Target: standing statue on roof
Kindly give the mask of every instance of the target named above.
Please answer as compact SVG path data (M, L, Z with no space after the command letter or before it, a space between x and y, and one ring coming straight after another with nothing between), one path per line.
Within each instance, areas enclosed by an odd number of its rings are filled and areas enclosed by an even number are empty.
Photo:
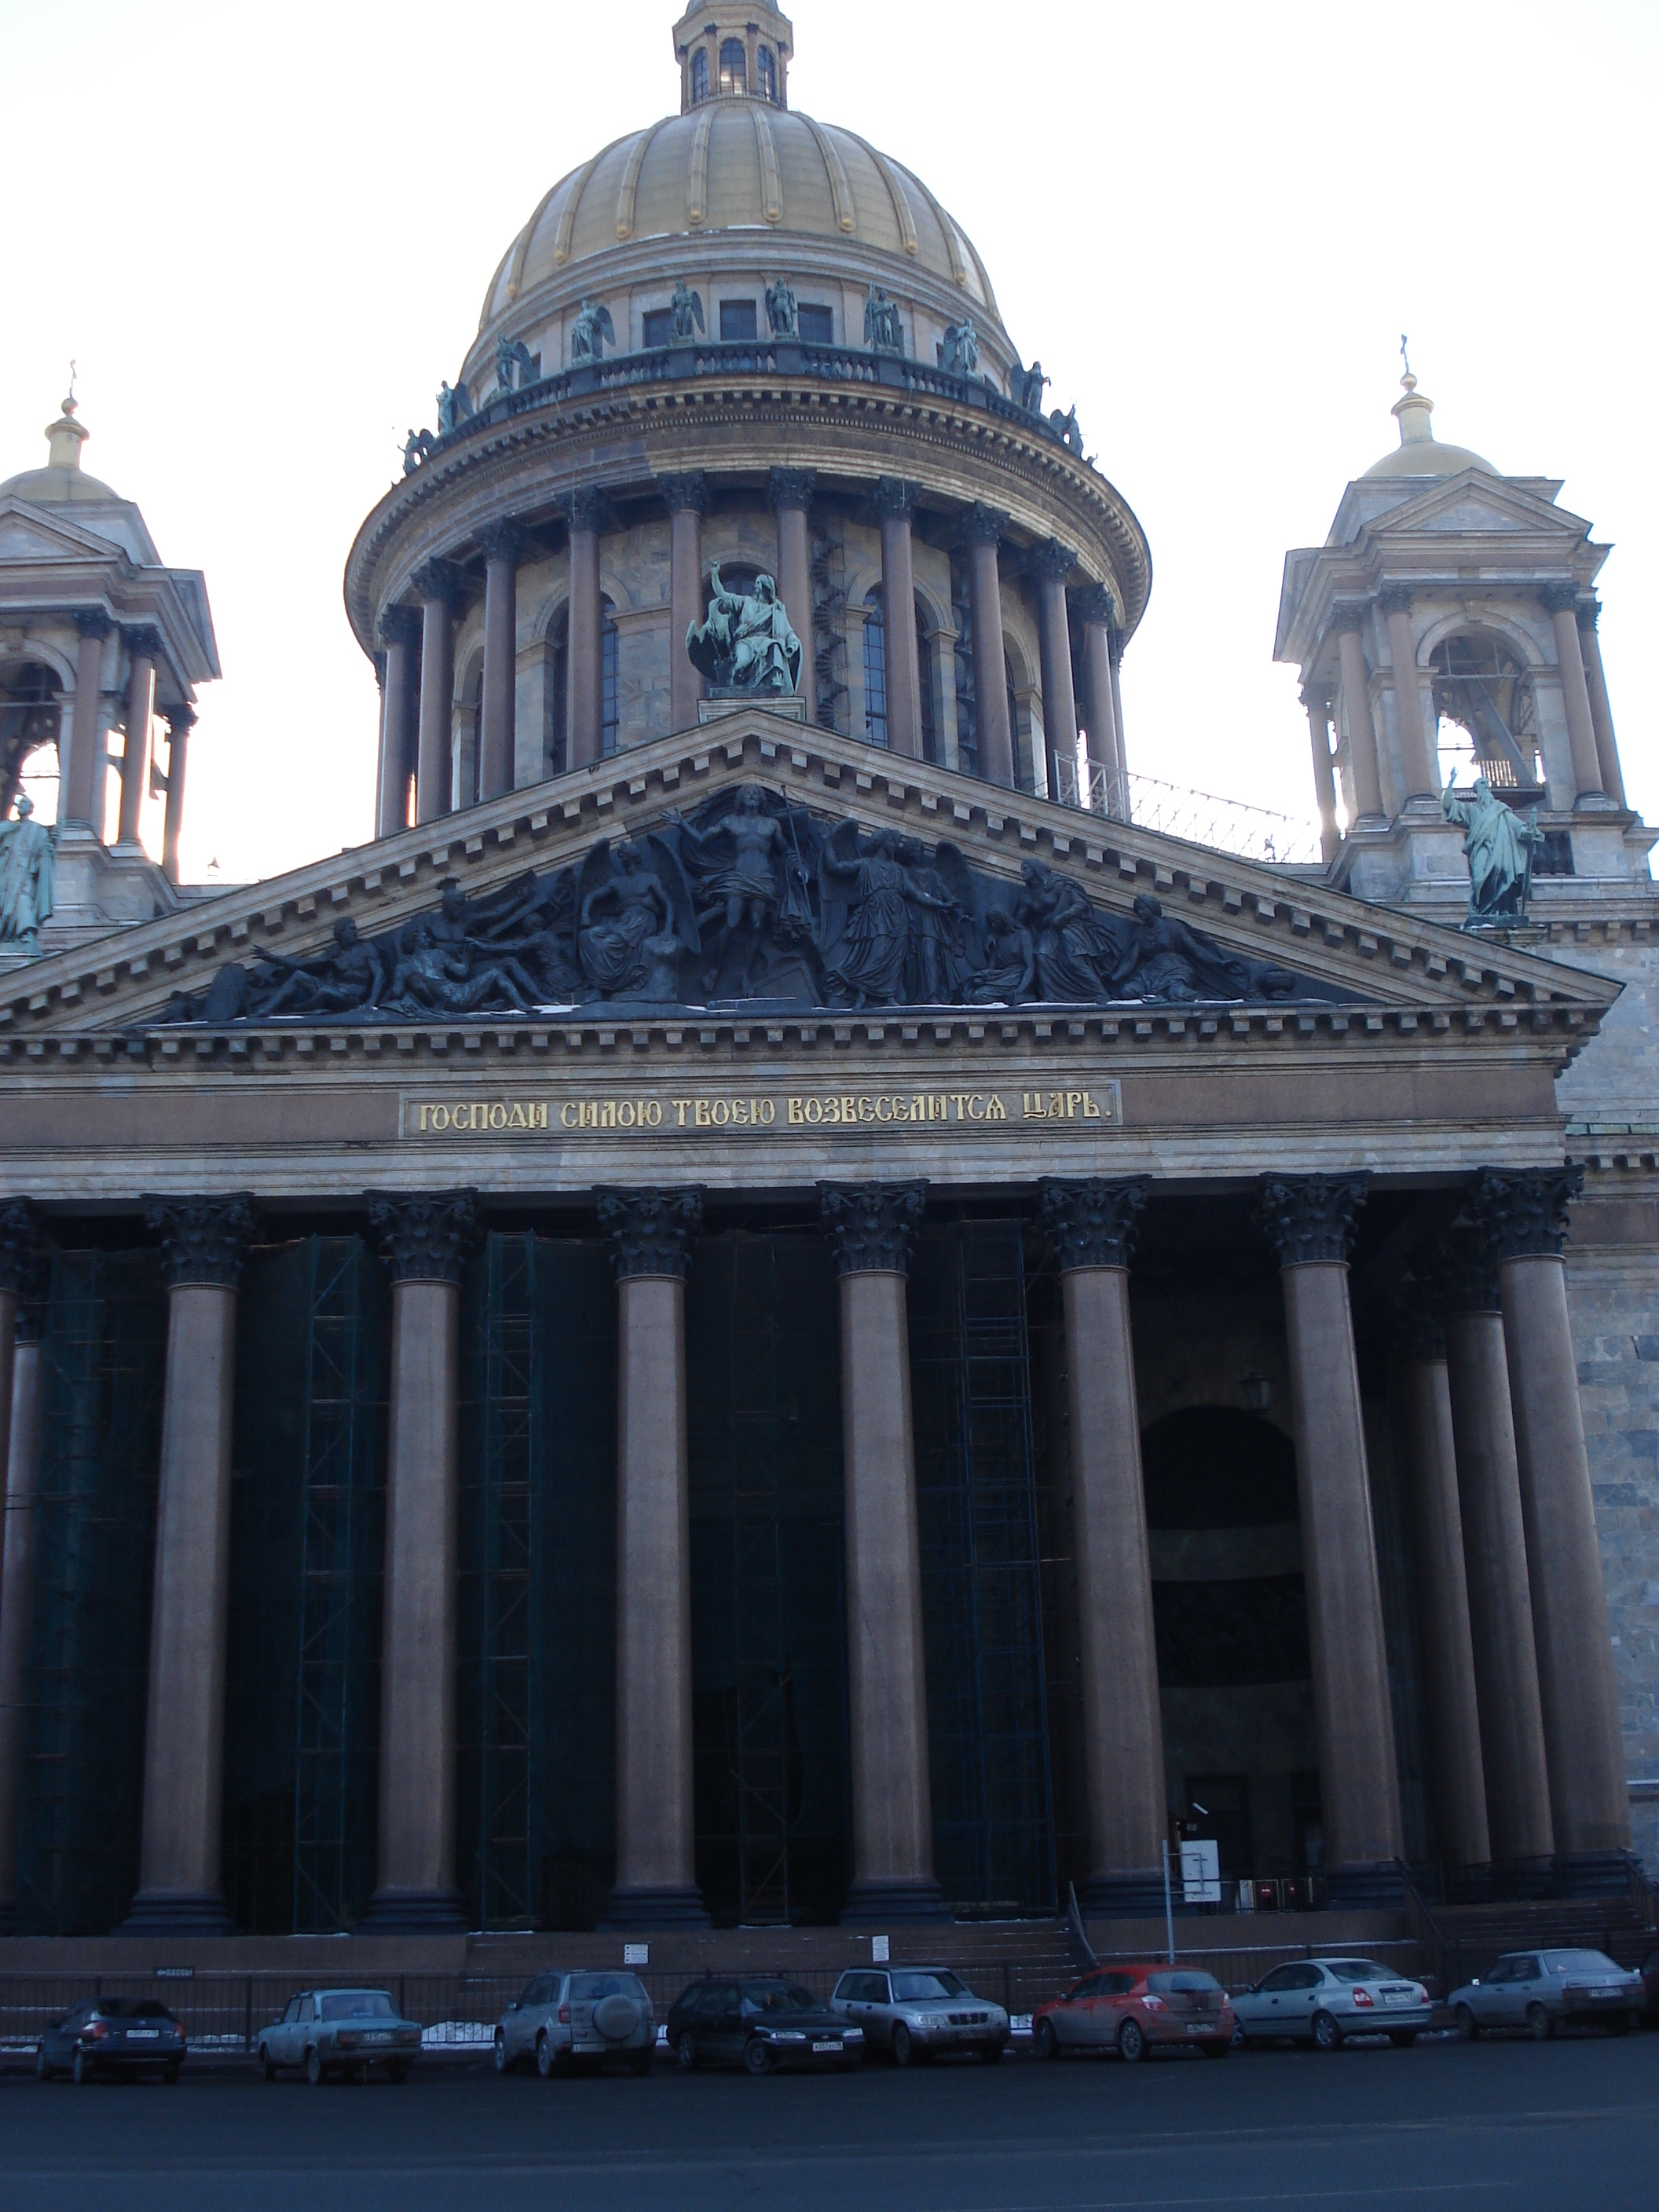
M1464 831L1463 848L1470 870L1470 900L1463 927L1488 923L1523 921L1530 888L1534 852L1544 844L1544 834L1537 826L1537 808L1532 806L1524 818L1495 797L1486 777L1477 777L1468 797L1457 792L1455 772L1442 796L1442 814Z
M16 943L29 957L40 956L39 930L52 912L58 829L33 822L33 804L26 793L16 798L15 818L0 823L0 945Z
M797 295L787 277L779 277L766 287L764 297L770 331L774 338L792 338L799 336L799 318Z

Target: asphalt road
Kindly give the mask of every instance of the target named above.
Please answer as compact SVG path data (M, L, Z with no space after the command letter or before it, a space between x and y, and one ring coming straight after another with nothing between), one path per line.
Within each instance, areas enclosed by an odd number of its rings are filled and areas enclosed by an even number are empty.
M678 2074L660 2063L652 2079L495 2080L486 2065L432 2064L404 2086L264 2084L247 2071L188 2070L179 2085L40 2085L16 2072L0 2078L0 2209L101 2204L113 2212L293 2212L547 2209L574 2203L591 2212L689 2212L763 2206L786 2212L1095 2212L1095 2208L1316 2207L1505 2212L1511 2207L1651 2212L1659 2201L1659 2033L1625 2039L1352 2048L1334 2055L1255 2051L1210 2064L1188 2053L1131 2069L1115 2060L949 2065L902 2075L884 2066L838 2080Z

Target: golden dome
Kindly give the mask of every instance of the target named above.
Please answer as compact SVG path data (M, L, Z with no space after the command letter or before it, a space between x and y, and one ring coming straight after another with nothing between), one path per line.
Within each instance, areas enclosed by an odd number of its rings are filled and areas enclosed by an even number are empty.
M853 133L756 98L714 98L615 142L553 186L514 240L489 287L480 319L480 331L508 313L520 298L566 276L580 264L624 246L672 238L701 239L720 232L772 233L779 240L781 266L788 258L783 242L792 236L839 242L896 257L954 285L971 305L1000 321L990 277L969 239L914 173Z
M1400 424L1400 446L1364 471L1366 479L1385 478L1449 477L1474 467L1495 477L1499 473L1485 459L1468 449L1435 441L1430 423L1433 402L1416 392L1416 378L1408 371L1401 380L1405 395L1390 410Z
M12 495L36 507L73 502L125 504L112 488L82 471L80 448L90 434L75 418L76 403L72 397L64 399L61 416L46 428L50 454L46 466L26 471L0 483L0 497Z

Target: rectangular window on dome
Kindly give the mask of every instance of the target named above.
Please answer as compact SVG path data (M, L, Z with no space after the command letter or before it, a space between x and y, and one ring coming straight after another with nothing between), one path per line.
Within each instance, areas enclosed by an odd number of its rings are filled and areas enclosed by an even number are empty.
M800 303L798 307L799 331L802 341L813 343L829 344L834 342L833 310L826 305Z
M723 342L754 342L758 335L756 302L752 300L722 301L720 304L720 335Z
M672 316L670 308L647 312L643 315L642 341L644 348L647 349L667 347L671 342Z

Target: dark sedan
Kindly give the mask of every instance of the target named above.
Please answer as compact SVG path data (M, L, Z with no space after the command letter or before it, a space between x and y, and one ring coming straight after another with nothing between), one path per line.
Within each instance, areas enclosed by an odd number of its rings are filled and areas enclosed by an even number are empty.
M148 2071L159 2073L169 2082L177 2081L185 2052L185 2037L177 2019L156 2000L106 1996L82 2004L45 2030L37 2049L36 2076L46 2081L64 2071L81 2084L99 2075Z
M728 1980L708 1978L688 1987L670 2010L666 2026L669 2043L683 2070L705 2063L741 2066L756 2075L778 2069L836 2069L861 2062L864 2034L803 1987L781 1978L759 1977Z

